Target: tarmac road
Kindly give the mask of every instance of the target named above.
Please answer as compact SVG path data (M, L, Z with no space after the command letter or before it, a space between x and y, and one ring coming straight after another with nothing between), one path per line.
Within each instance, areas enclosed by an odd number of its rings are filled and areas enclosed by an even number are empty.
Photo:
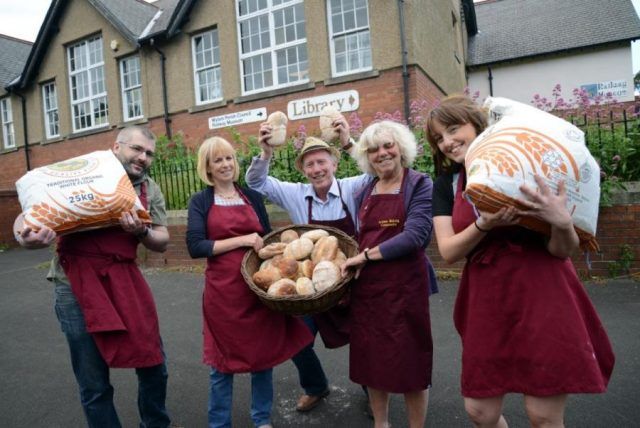
M29 251L18 249L0 253L0 428L65 428L86 426L79 402L77 389L70 365L67 346L53 311L53 286L44 279L46 271L41 264L49 259L49 250ZM614 346L617 360L608 392L600 395L575 395L570 398L566 413L566 427L611 428L640 426L640 283L627 279L587 285L587 289L604 322ZM200 274L148 271L146 275L155 295L169 368L168 406L175 423L187 427L206 427L208 368L201 363L201 297L203 278ZM300 392L296 370L290 361L274 370L275 397L273 420L275 428L296 427L369 427L373 425L364 412L366 401L361 389L348 380L348 348L327 351L318 338L316 348L331 383L331 393L323 404L306 415L293 411ZM470 427L459 393L460 343L452 323L452 308L457 286L456 282L442 282L440 293L432 297L430 305L435 352L433 380L426 427ZM138 426L136 378L133 370L113 370L112 375L117 409L124 427ZM234 383L234 427L252 427L249 412L250 384L248 375L238 375ZM521 396L513 395L506 399L505 415L511 427L527 427ZM397 427L407 426L401 396L393 396L390 409L392 426Z

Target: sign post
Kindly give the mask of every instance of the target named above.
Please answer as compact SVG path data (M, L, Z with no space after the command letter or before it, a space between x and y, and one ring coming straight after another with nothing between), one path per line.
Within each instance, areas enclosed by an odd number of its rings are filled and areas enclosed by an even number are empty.
M213 129L222 128L235 125L239 125L266 120L267 116L266 107L261 108L236 112L218 116L213 116L208 119L209 129Z

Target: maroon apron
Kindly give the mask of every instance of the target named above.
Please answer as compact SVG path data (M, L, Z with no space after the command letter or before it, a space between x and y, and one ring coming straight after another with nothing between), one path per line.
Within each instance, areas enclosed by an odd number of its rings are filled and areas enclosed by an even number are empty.
M263 304L245 282L240 271L241 261L248 248L243 247L208 258L205 276L205 287L203 297L203 325L204 345L203 362L223 373L255 372L271 368L289 359L310 343L313 337L303 322L295 318L272 311ZM225 206L213 204L207 218L207 236L212 240L220 240L255 233L263 234L263 229L253 208L245 198L245 205Z
M505 227L492 230L467 257L454 309L454 322L462 341L462 396L480 398L499 396L512 392L536 396L547 396L570 393L593 393L605 391L613 368L614 357L608 337L596 312L576 273L570 258L562 259L549 254L542 236L520 227ZM473 206L462 196L466 180L462 170L458 182L452 217L453 230L458 234L477 219Z
M120 368L136 368L153 366L162 363L163 359L156 308L151 291L135 262L138 239L118 226L67 235L59 238L58 247L59 259L83 314L87 331L91 334L100 353L109 367ZM140 199L146 208L147 204L145 183L142 183Z
M349 343L350 327L349 303L346 301L322 313L314 315L313 317L321 337L326 348L332 349L341 347ZM342 207L345 212L345 217L335 220L314 220L312 217L312 198L308 196L308 224L315 224L337 228L352 237L356 237L356 229L349 210L342 197L340 185L338 183L338 188Z
M399 258L367 262L353 286L351 295L350 378L353 382L392 393L403 393L424 390L431 384L432 358L432 342L429 313L428 294L429 285L426 256L423 248ZM406 217L402 193L371 195L375 181L367 191L359 215L360 226L359 245L361 249L372 248L402 232ZM402 187L404 192L408 173L405 169Z

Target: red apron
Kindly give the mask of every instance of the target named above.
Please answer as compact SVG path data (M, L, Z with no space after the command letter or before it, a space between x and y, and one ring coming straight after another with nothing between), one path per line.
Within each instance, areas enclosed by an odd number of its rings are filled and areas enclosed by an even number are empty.
M347 303L342 303L322 313L313 316L324 344L326 348L332 349L341 347L349 343L350 327L350 313L348 301ZM321 221L312 219L312 198L308 196L308 223L333 227L342 231L352 237L356 237L356 229L349 210L342 198L340 185L338 185L341 203L346 215L342 219Z
M367 262L353 286L351 297L350 378L353 382L392 393L403 393L424 390L431 384L432 358L432 341L430 325L428 294L429 285L426 255L422 248L398 259ZM359 216L360 225L359 248L372 248L402 232L406 216L402 193L371 195L375 181L365 197ZM405 189L407 174L405 169L402 188Z
M71 288L82 310L87 330L92 336L102 356L109 367L126 368L150 367L162 363L163 359L156 308L151 291L135 262L138 239L118 226L109 228L71 234L59 238L58 249L60 263L68 277ZM144 183L142 184L140 198L145 208L147 203Z
M240 269L242 258L248 249L243 247L208 258L205 276L205 287L203 297L203 325L204 345L203 362L223 373L255 372L271 368L289 359L310 343L313 338L308 328L298 319L275 312L267 308L249 288L242 277ZM207 218L207 230L209 239L218 240L255 233L263 233L258 217L249 202L245 199L245 205L229 206L212 205Z
M547 396L570 393L593 393L605 391L614 365L614 357L608 337L588 296L578 278L570 258L563 259L552 256L546 249L544 239L538 234L519 227L506 227L492 230L468 256L463 272L454 311L454 322L462 341L462 396L480 398L499 396L512 392L536 396ZM458 183L452 217L453 230L458 234L476 220L473 206L462 197L466 179L462 170Z

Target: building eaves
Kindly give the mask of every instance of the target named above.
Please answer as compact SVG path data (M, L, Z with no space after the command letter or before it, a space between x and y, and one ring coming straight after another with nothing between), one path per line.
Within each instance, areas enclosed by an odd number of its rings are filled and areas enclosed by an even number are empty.
M640 21L630 0L608 0L605 8L599 0L497 0L475 5L478 33L469 39L469 55L467 65L471 67L492 64L559 52L601 46L640 38Z
M9 85L19 77L23 70L30 52L33 44L30 42L15 38L6 35L0 34L0 87L4 88Z
M478 30L476 17L475 12L475 8L473 0L462 0L461 3L464 20L468 36L472 36L476 34Z
M69 2L68 0L52 0L39 31L35 41L30 51L19 80L10 82L6 88L24 89L28 83L32 80L40 66L42 60L48 47L49 41L53 35L59 31L58 24L60 18L64 12Z

